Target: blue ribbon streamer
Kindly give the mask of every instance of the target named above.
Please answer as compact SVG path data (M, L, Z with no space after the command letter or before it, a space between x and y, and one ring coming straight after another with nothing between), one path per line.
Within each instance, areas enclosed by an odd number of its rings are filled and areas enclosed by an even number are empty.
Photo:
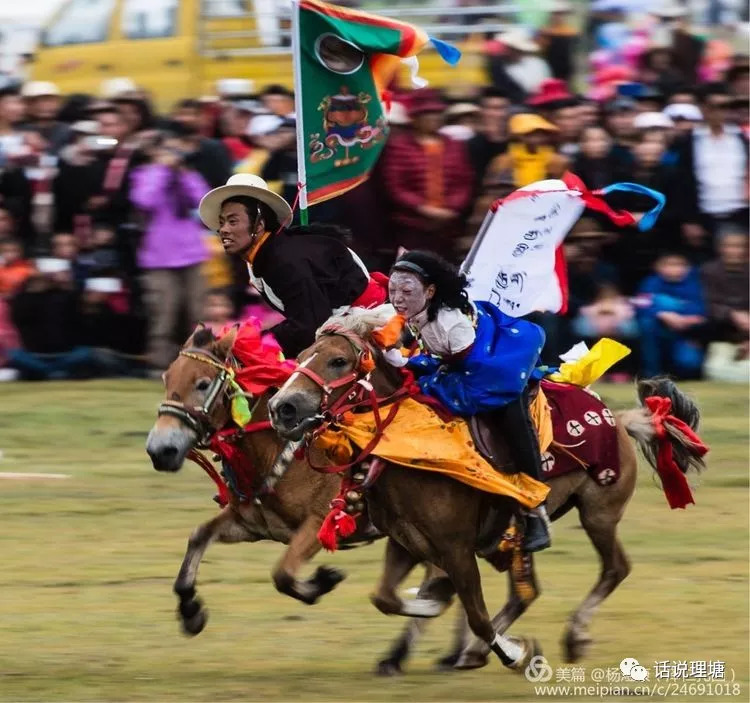
M461 57L461 51L456 47L448 43L433 37L429 37L432 44L442 59L451 65L456 65Z
M641 231L647 231L652 228L664 207L666 200L665 195L660 192L639 184L626 182L622 182L609 185L601 189L599 193L606 194L617 191L624 192L631 192L645 195L656 201L656 205L644 214L636 227Z

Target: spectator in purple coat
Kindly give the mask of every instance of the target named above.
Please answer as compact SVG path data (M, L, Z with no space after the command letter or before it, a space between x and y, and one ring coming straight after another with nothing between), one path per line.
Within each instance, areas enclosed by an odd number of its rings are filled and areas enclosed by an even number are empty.
M199 318L204 292L201 264L208 256L203 239L203 228L195 214L200 200L210 189L201 175L184 164L189 149L181 138L167 134L151 153L151 162L135 169L132 174L130 198L132 202L145 216L144 234L137 254L138 264L142 271L144 293L149 322L147 337L147 351L152 369L164 370L174 357L178 338L183 330L177 329L181 312L185 311L184 320L193 325Z

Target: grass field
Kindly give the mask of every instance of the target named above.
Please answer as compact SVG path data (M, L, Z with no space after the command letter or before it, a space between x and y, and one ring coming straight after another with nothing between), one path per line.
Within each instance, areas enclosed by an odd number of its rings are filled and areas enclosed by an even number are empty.
M0 385L0 472L70 473L68 480L0 480L0 589L0 699L7 701L174 700L426 701L535 700L534 687L521 676L507 672L494 659L485 670L452 674L433 673L432 662L448 648L453 618L433 622L403 677L383 680L371 675L373 664L402 625L402 619L380 615L367 600L379 572L382 545L317 558L347 570L349 578L319 604L311 608L276 593L268 576L283 547L270 543L211 547L200 574L199 592L211 612L207 629L197 638L187 639L179 632L171 586L191 529L214 513L213 486L197 467L189 465L178 475L162 475L152 470L143 445L162 391L156 382L90 382ZM710 445L709 468L696 492L697 504L684 511L670 511L648 468L641 467L638 487L622 525L621 536L633 564L633 574L604 605L592 623L594 643L585 667L616 667L624 657L634 657L649 669L657 661L722 660L742 689L736 700L748 701L748 409L745 387L687 384L704 411L703 435ZM562 666L559 642L567 616L595 581L598 564L574 513L556 524L553 549L537 560L544 594L511 632L536 635L553 667ZM505 579L484 569L485 591L491 611L500 607L505 596ZM616 409L631 405L632 388L601 386L597 388Z

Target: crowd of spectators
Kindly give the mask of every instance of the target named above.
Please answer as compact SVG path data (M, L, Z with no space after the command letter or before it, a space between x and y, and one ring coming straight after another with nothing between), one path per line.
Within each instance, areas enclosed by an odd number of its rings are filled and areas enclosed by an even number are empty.
M685 69L671 45L646 46L639 81L619 81L604 100L574 92L575 41L562 10L535 40L513 31L499 37L500 51L487 56L491 84L448 99L435 89L395 92L389 112L391 134L370 181L345 195L311 209L311 219L337 222L351 245L373 270L387 271L400 248L428 248L460 262L491 202L516 188L572 170L593 190L617 181L637 182L665 193L668 201L653 231L619 230L590 213L579 221L564 243L570 278L570 306L566 315L539 315L548 337L544 361L553 364L575 341L610 336L630 345L636 352L611 378L616 381L636 374L743 379L748 370L748 57L736 55L717 79L701 83L696 72L700 57ZM55 84L6 80L0 87L0 380L159 374L169 364L179 343L199 319L216 329L245 315L274 316L195 214L200 197L238 171L258 174L293 203L297 184L294 95L279 85L256 92L247 80L219 81L215 98L184 99L165 115L156 114L148 97L126 78L106 82L100 95L60 95ZM638 212L650 207L631 194L611 194L610 204Z

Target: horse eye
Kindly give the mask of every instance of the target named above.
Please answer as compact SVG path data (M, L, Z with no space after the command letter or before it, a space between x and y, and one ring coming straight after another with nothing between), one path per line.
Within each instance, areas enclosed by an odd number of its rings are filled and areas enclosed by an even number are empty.
M339 369L343 368L349 364L348 360L344 357L336 357L330 361L330 366L335 369Z
M211 381L207 378L202 378L197 381L195 386L196 390L201 391L205 391L209 388Z

